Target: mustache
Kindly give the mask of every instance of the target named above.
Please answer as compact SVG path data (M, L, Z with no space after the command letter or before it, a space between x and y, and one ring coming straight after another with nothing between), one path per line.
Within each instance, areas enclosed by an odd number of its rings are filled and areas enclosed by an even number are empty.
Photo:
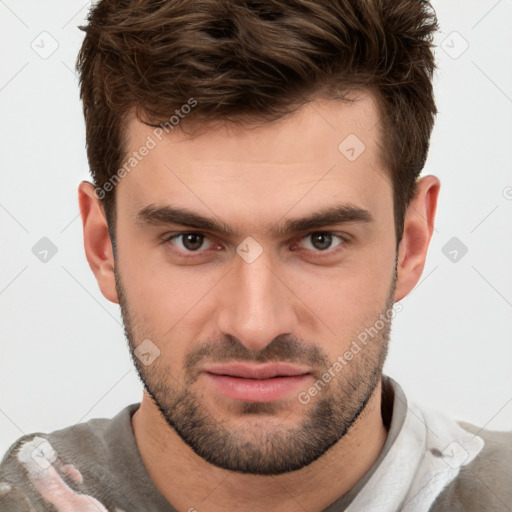
M258 363L273 362L280 362L305 364L314 368L329 368L329 360L325 352L317 345L305 342L292 335L283 334L276 337L260 351L255 351L248 348L237 338L231 335L225 335L220 339L201 343L188 354L185 359L185 371L194 380L200 374L202 363L207 362L211 363L248 362Z

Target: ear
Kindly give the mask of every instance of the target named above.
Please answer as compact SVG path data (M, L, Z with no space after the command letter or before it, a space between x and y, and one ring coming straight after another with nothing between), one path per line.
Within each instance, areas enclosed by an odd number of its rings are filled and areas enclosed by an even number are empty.
M95 276L101 291L105 298L114 303L119 303L115 285L114 262L113 251L108 229L105 211L101 201L96 197L94 185L86 181L82 181L78 188L78 193L79 205L82 219L85 251L88 263Z
M417 183L416 192L407 210L405 219L403 236L399 248L397 271L397 281L394 300L399 301L410 293L421 277L424 267L428 248L434 227L434 222L440 186L440 182L437 177L431 175L421 178Z

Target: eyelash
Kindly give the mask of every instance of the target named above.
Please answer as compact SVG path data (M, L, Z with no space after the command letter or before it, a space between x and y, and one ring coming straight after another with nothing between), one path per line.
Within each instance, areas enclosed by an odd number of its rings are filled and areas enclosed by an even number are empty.
M346 249L346 245L350 242L350 238L348 234L329 231L312 231L299 238L297 243L294 241L292 245L294 247L303 240L315 234L327 234L340 239L340 243L333 248L335 249L327 249L324 251L319 250L311 252L316 256L312 256L312 258L321 258L334 255ZM163 241L166 244L177 238L187 235L198 235L204 237L205 240L210 240L217 249L219 245L212 241L205 233L192 231L190 232L185 232L173 233L166 235ZM203 250L183 252L179 249L176 249L180 256L181 257L187 259L195 259L203 256L206 250ZM307 249L306 249L306 251L312 251Z

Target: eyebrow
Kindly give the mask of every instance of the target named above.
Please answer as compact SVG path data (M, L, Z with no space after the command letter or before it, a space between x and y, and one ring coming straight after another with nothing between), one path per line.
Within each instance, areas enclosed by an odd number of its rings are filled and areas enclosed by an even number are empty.
M139 210L135 218L138 224L158 226L172 224L233 236L240 235L239 231L219 219L206 217L186 209L166 205L162 206L151 204ZM271 234L280 236L293 234L316 229L324 226L354 222L363 223L369 223L375 220L369 211L350 203L346 203L324 209L302 218L289 219L282 225L276 225L270 229Z

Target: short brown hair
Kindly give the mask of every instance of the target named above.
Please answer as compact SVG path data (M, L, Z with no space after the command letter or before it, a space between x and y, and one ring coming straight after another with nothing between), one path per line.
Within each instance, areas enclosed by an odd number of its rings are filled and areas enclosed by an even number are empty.
M198 121L269 122L289 114L308 101L324 96L344 99L349 90L365 88L375 91L380 110L381 159L393 182L395 227L397 246L402 237L405 212L415 192L417 179L425 163L436 112L432 82L435 67L432 39L439 25L430 3L419 0L102 0L90 10L84 30L86 34L77 61L86 127L87 156L95 186L101 188L119 171L125 157L125 127L129 114L135 112L140 120L152 126L168 122L175 111L194 99L195 105L186 116L186 122ZM106 211L110 234L115 246L115 188L101 197Z

